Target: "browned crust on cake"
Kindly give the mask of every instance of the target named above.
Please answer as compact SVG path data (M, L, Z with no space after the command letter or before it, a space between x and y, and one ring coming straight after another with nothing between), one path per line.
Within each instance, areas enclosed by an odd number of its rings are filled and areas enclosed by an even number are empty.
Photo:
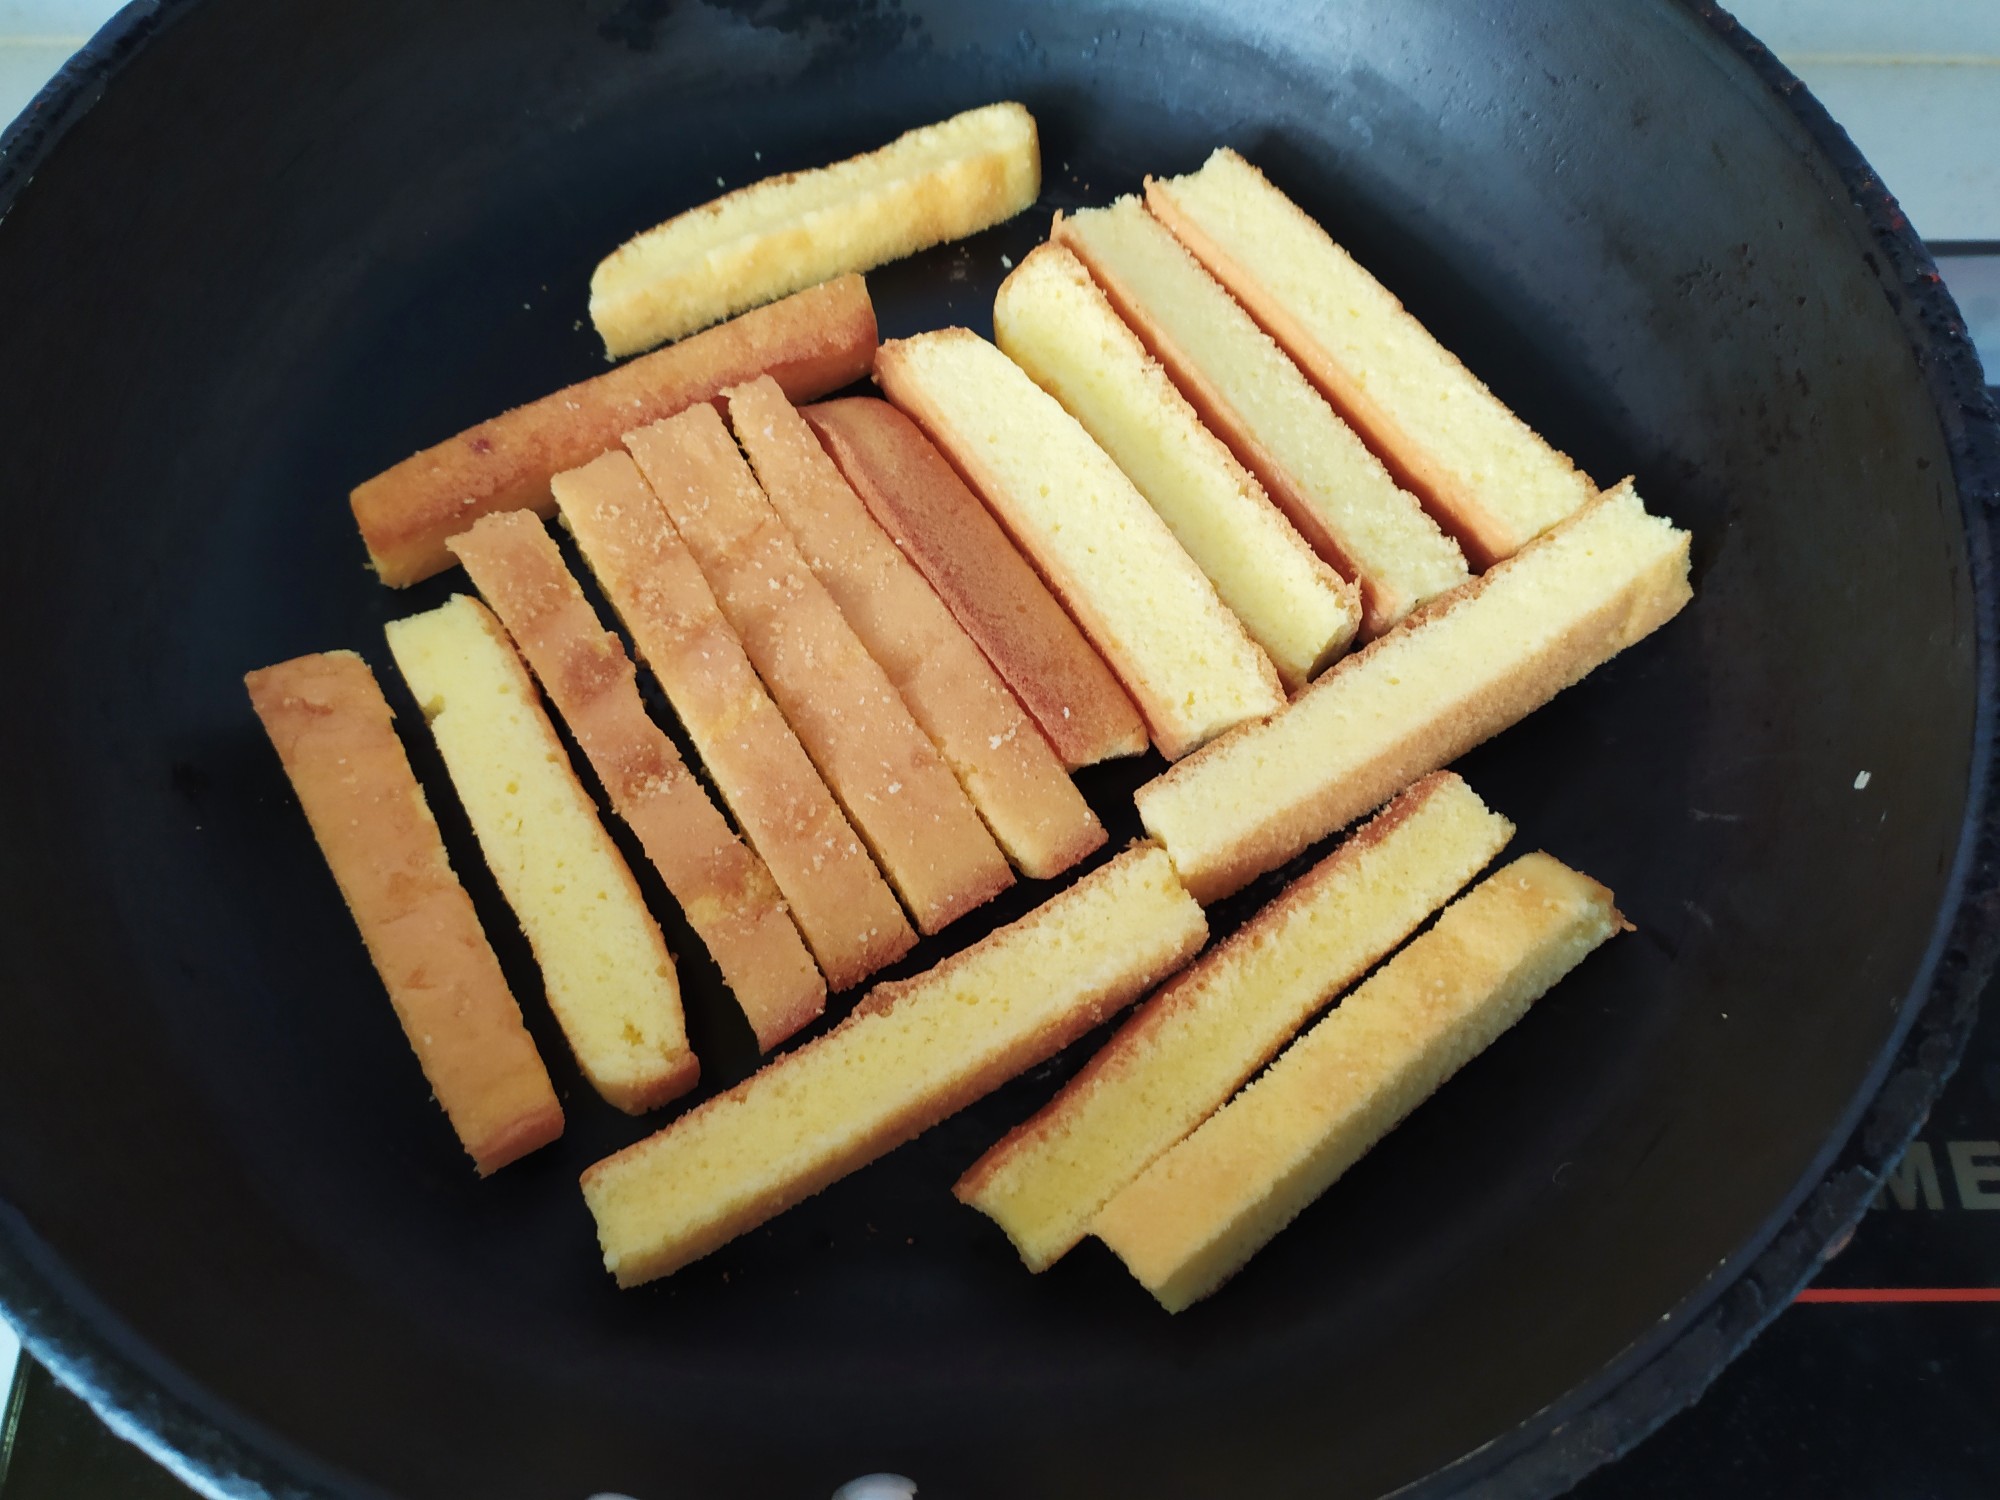
M989 1065L924 1098L898 1118L885 1119L877 1131L812 1172L786 1181L781 1192L755 1200L699 1236L680 1242L677 1255L656 1257L631 1274L620 1272L619 1285L630 1286L665 1275L704 1256L894 1149L1054 1054L1114 1014L1131 1000L1187 963L1206 941L1206 924L1200 924L1160 963L1121 974L1115 983L1079 1001L1069 1012L1024 1039ZM976 952L1003 935L1030 932L1046 918L1048 902L919 975L875 985L834 1029L772 1060L736 1087L695 1107L665 1128L672 1131L799 1059L863 1017L885 1011L970 962ZM646 1151L652 1136L588 1167L579 1178L584 1187L614 1163ZM1144 844L1136 844L1103 867L1134 856Z
M1190 1004L1191 989L1210 968L1230 962L1233 952L1254 942L1312 899L1324 884L1340 875L1363 853L1381 842L1423 807L1442 787L1461 780L1453 771L1437 771L1410 786L1311 869L1294 879L1247 923L1202 956L1201 961L1173 977L1140 1006L1049 1103L994 1144L959 1179L951 1191L960 1202L971 1204L1006 1161L1026 1144L1066 1129L1075 1102L1099 1083L1130 1066L1134 1051ZM1252 1065L1253 1072L1285 1044L1281 1038L1271 1051Z
M1450 762L1550 701L1554 696L1673 617L1690 597L1686 580L1686 535L1678 551L1668 553L1654 571L1551 642L1538 657L1488 685L1456 713L1436 717L1427 729L1338 782L1323 787L1280 828L1268 822L1240 838L1229 857L1180 874L1191 893L1205 905L1234 893L1259 875L1284 863L1312 842L1348 824L1419 777ZM1630 483L1629 479L1485 573L1430 601L1406 618L1395 631L1342 659L1295 700L1325 690L1403 632L1426 628L1477 597L1494 580ZM1232 739L1225 734L1139 789L1135 797L1143 819L1148 791L1187 774Z
M1030 878L1052 878L1103 844L1107 835L1042 734L920 573L877 524L805 421L771 380L762 379L724 393L730 420L763 488L814 572L952 769L1003 850Z
M520 508L553 515L550 478L616 445L622 432L716 397L723 388L769 372L793 399L809 400L857 380L869 371L877 338L873 308L860 275L847 275L788 297L496 417L397 464L352 490L352 508L375 570L386 585L404 587L452 566L445 540L484 514Z
M427 803L392 726L392 711L365 662L351 651L299 657L245 675L249 696L286 770L431 1088L482 1177L560 1136L564 1116L546 1070L471 903L450 864Z
M704 405L626 435L626 445L712 586L718 603L785 716L921 931L933 934L1014 883L1013 873L943 760L806 564L714 408Z
M1289 356L1379 458L1398 485L1413 494L1446 532L1458 541L1474 570L1482 571L1517 549L1511 528L1494 516L1474 490L1462 483L1411 439L1394 417L1297 321L1269 289L1182 212L1160 179L1145 178L1145 199L1147 207L1232 295ZM1286 199L1287 207L1301 220L1307 217Z
M726 624L702 573L628 455L618 450L553 480L563 514L612 605L696 746L711 779L788 902L792 915L833 991L848 988L905 954L917 940L894 896Z
M527 511L488 515L448 544L507 628L569 727L611 799L713 957L766 1052L816 1018L823 1009L827 990L762 860L742 843L641 702L632 665L616 635L605 631L540 520Z
M813 406L803 412L869 511L917 567L1017 696L1071 770L1111 758L1140 754L1150 745L1146 723L1115 675L950 462L911 419L886 402L872 398L848 398Z
M1359 590L1363 607L1362 638L1376 637L1408 614L1409 602L1377 579L1362 574L1310 499L1297 476L1257 439L1253 427L1193 360L1175 343L1144 301L1135 296L1130 286L1093 253L1085 238L1068 228L1067 220L1058 212L1051 231L1052 240L1069 250L1085 265L1116 311L1164 368L1207 428L1224 441L1237 460L1253 475L1316 552Z

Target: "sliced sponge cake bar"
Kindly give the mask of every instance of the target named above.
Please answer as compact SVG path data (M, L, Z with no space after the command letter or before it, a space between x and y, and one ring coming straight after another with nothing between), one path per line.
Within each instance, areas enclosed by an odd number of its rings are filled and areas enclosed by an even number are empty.
M1269 712L1284 702L1275 671L1162 520L1082 426L996 347L961 327L888 343L878 353L876 375L888 395L930 433L993 508L1130 690L1164 756L1175 759L1233 725Z
M373 959L426 1080L481 1176L560 1136L565 1121L550 1079L467 894L453 871L428 805L392 725L392 711L365 662L343 651L303 657L248 673L246 685Z
M1047 243L1031 252L1002 284L994 305L995 335L1000 348L1067 409L1131 478L1273 662L1286 686L1295 690L1346 649L1361 622L1358 592L1317 555L1223 443L1211 433L1069 251Z
M1206 421L1231 447L1314 546L1361 586L1366 614L1364 634L1379 635L1424 601L1461 583L1469 573L1460 549L1403 489L1268 335L1137 200L1127 196L1106 209L1086 210L1058 220L1055 237L1083 260L1125 319L1158 357Z
M641 702L632 665L617 637L605 630L538 517L525 510L485 517L448 544L510 633L597 774L617 813L628 824L714 960L765 1051L815 1019L824 1007L826 986L792 923L764 862L739 839Z
M1403 794L1230 938L1150 999L1050 1104L988 1152L954 1187L957 1197L992 1217L1007 1233L1031 1271L1040 1271L1075 1245L1103 1204L1223 1103L1323 1005L1397 945L1499 853L1513 831L1453 773L1440 771Z
M876 987L840 1025L672 1123L664 1131L590 1167L581 1182L610 1272L626 1287L661 1276L707 1253L878 1157L1068 1044L1186 961L1206 939L1205 921L1157 847L1141 846L1115 858L1022 918L913 979Z
M885 400L856 396L816 405L804 413L852 486L901 552L911 559L1025 706L1070 769L1144 752L1148 743L1145 724L1118 680L978 498L915 423Z
M1283 712L1224 738L1139 789L1136 799L1144 826L1166 845L1188 887L1204 902L1226 895L1522 717L1678 613L1689 598L1689 535L1646 512L1628 480L1525 549L1387 636L1336 664Z
M459 594L435 610L388 624L390 650L422 709L494 876L521 923L541 968L548 1001L586 1077L604 1098L631 1114L654 1108L693 1087L699 1068L685 1036L676 972L660 931L580 784L515 650L492 615L475 600Z
M1456 536L1481 568L1511 553L1594 498L1595 488L1569 460L1529 428L1316 223L1240 155L1224 147L1193 175L1147 182L1147 204L1290 354L1399 477Z
M1052 878L1103 844L1106 834L1047 741L923 577L870 515L803 418L772 381L762 380L726 393L731 424L771 503L790 529L806 561L938 749L1009 859L1031 878Z
M1092 1227L1169 1311L1178 1311L1212 1292L1444 1082L1523 1016L1528 1007L1623 925L1609 891L1544 854L1529 854L1483 881L1297 1042L1266 1073L1107 1204Z
M716 410L704 405L626 436L626 445L715 591L716 599L777 702L922 932L933 933L1013 883L1008 865L941 757L798 551Z

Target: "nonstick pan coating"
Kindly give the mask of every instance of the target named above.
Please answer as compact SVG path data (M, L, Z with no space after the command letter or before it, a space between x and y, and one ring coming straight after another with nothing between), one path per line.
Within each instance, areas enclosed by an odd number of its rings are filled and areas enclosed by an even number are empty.
M1557 1488L1695 1393L1852 1219L1952 1061L1994 888L1983 825L1993 664L1987 524L1996 448L1963 330L1907 226L1836 129L1727 18L1669 3L977 4L204 1L129 11L14 130L0 164L0 623L10 686L0 798L0 1295L33 1347L131 1432L218 1494L811 1497L862 1471L900 1470L936 1497L1366 1496L1404 1485L1526 1494ZM393 595L366 574L344 492L405 453L603 366L582 308L591 264L628 233L728 186L878 144L902 128L998 97L1025 100L1043 125L1046 200L1016 223L870 276L886 336L957 320L985 330L993 287L1062 206L1101 202L1230 142L1266 168L1530 421L1605 483L1633 471L1651 505L1694 531L1696 603L1674 624L1461 765L1522 838L1608 882L1639 929L1594 957L1206 1305L1167 1319L1094 1243L1037 1279L947 1185L1088 1053L1080 1047L765 1229L652 1288L619 1294L600 1269L575 1173L644 1130L591 1098L539 1010L533 968L445 795L434 800L571 1109L560 1145L477 1183L430 1101L238 682L244 669L307 650L354 646L386 670L380 625L464 586L451 577ZM709 1088L743 1076L751 1057L704 959L684 970ZM1138 765L1085 779L1122 841ZM443 788L408 699L395 696L421 777Z

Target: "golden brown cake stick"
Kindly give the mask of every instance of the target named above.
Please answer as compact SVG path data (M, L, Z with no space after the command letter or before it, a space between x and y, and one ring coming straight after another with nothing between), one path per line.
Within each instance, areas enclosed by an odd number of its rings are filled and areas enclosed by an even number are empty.
M862 271L989 227L1031 206L1042 179L1035 121L1019 103L996 103L906 133L885 147L824 167L766 178L674 217L628 240L598 265L591 279L590 314L611 355L618 356L685 335L720 318L845 272Z
M392 712L364 661L349 651L296 658L246 674L246 688L290 779L433 1093L482 1177L557 1137L565 1123L553 1087L468 896L452 870L426 801L391 724Z
M940 752L1009 858L1031 878L1052 878L1103 844L1106 834L1047 742L927 582L876 523L812 431L773 381L765 378L725 393L731 422L765 492L797 542L803 556Z
M847 398L810 407L803 412L875 519L915 564L1021 701L1071 769L1145 751L1148 741L1145 724L1123 687L981 502L913 421L886 402L872 398Z
M1205 903L1227 895L1522 717L1668 620L1688 602L1689 535L1645 511L1629 479L1537 541L1331 669L1281 712L1225 736L1138 790L1135 801L1146 829L1165 844L1188 888Z
M1523 1016L1533 1003L1624 924L1607 889L1539 852L1516 860L1470 891L1282 1055L1272 1067L1105 1206L1091 1228L1172 1313L1210 1294L1450 1077Z
M618 814L628 824L714 960L766 1052L822 1012L827 990L762 860L741 842L640 701L633 668L618 637L604 629L538 517L520 510L486 517L448 544L510 633L591 764Z
M1597 493L1587 476L1527 426L1310 218L1239 154L1223 147L1195 174L1146 182L1146 204L1290 355L1413 494L1458 538L1476 567L1486 568L1587 503Z
M626 434L626 445L714 590L716 599L772 695L923 933L935 932L1013 883L1012 872L946 765L806 564L713 407L699 406L667 421Z
M629 456L620 450L554 478L553 486L563 517L600 585L693 741L705 768L751 845L762 856L832 990L847 989L907 952L917 941L895 897L846 820L720 613L708 585Z
M1231 936L1145 1003L1053 1101L985 1154L953 1188L957 1197L996 1220L1032 1271L1042 1270L1078 1243L1103 1204L1202 1122L1278 1051L1310 1016L1398 945L1501 851L1514 830L1452 772L1437 772L1399 797Z
M877 341L873 309L861 278L852 274L818 286L496 417L393 466L353 489L351 504L374 569L391 586L404 587L452 566L445 540L488 512L526 508L546 517L553 513L550 478L616 445L623 431L715 397L724 388L769 372L793 398L808 401L867 374Z
M1053 237L1084 262L1122 316L1172 376L1209 427L1226 442L1319 553L1361 586L1365 611L1363 636L1380 635L1425 601L1462 583L1469 572L1460 548L1395 480L1277 345L1193 257L1135 198L1126 197L1103 209L1087 209L1058 219Z
M1270 658L1286 688L1294 692L1348 648L1362 620L1359 592L1314 551L1258 483L1209 429L1069 250L1046 242L1030 252L1003 282L993 304L995 340L1004 353L1061 402L1128 476Z
M892 401L916 419L993 510L1123 682L1148 723L1154 745L1171 761L1228 729L1276 710L1286 700L1274 668L1160 516L1076 419L993 344L964 328L945 328L886 343L877 353L876 378Z
M623 1287L665 1275L726 1243L885 1153L1064 1047L1191 958L1206 938L1205 920L1156 846L1140 846L1111 860L1017 921L911 979L876 987L835 1029L772 1061L743 1083L691 1111L657 1134L591 1166L581 1180L608 1268Z
M591 1086L618 1109L637 1115L693 1088L700 1070L685 1033L677 974L657 923L575 774L524 666L492 613L470 596L455 595L439 608L388 623L386 633L397 665L420 705L490 869L519 920L541 968L547 1000Z

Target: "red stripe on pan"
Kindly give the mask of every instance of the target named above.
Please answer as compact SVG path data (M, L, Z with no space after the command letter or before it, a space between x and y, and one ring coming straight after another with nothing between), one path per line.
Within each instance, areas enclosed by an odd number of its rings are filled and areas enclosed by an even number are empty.
M1794 1299L1799 1303L1886 1304L1891 1303L2000 1303L2000 1287L1950 1288L1917 1287L1903 1288L1824 1288L1810 1287L1799 1292Z

